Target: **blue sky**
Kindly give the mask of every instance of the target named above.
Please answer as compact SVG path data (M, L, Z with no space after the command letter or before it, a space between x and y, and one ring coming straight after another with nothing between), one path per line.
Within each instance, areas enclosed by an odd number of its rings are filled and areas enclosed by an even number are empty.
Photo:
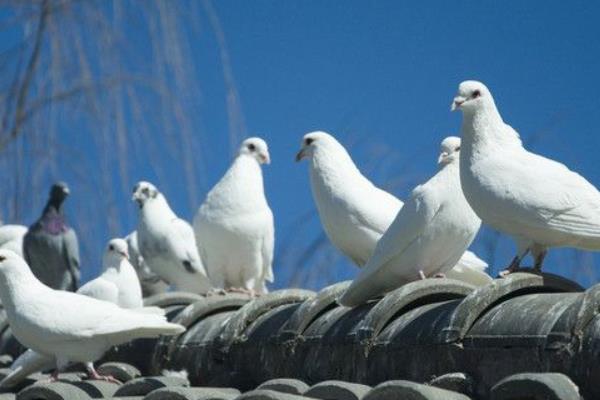
M445 136L458 134L462 115L450 112L450 104L459 83L469 78L487 83L506 122L515 128L534 151L563 162L600 186L598 151L600 144L600 24L596 23L600 8L599 2L522 1L425 1L421 2L340 0L334 1L219 0L213 3L224 33L247 133L264 137L270 145L272 164L264 169L267 196L275 215L278 255L284 242L304 247L323 232L316 218L306 218L314 209L308 181L307 165L292 162L303 134L313 130L325 130L335 135L349 150L359 167L374 181L404 199L413 186L435 173L438 145ZM195 72L203 90L186 94L186 100L201 117L193 121L205 134L201 156L205 171L197 189L199 200L221 176L231 160L230 146L226 139L228 125L221 63L215 39L206 28L194 38ZM600 256L561 250L552 252L545 269L574 278L587 286L599 276ZM190 205L185 185L172 183L164 188L176 212L191 220L196 207ZM310 285L317 286L354 275L354 267L341 259L333 259L330 273ZM504 237L495 253L494 272L512 259L514 246ZM274 272L280 277L278 285L285 285L294 273L295 264L281 259ZM135 227L135 215L125 196L121 196L124 224L123 230ZM147 164L131 171L131 180L156 178ZM473 249L482 256L488 255L484 234L475 241ZM100 248L108 233L104 228L87 247ZM584 272L577 268L582 259L597 266ZM176 183L178 172L174 166L168 173ZM130 40L136 40L135 24L130 29ZM5 47L10 33L0 34ZM309 221L299 229L298 219ZM93 152L84 141L83 151ZM179 2L183 10L191 3ZM74 196L73 202L86 201ZM83 276L92 276L93 268Z
M280 1L224 1L216 4L227 38L245 115L250 130L265 135L272 148L273 165L265 170L268 195L278 220L278 232L284 232L290 218L312 208L306 165L289 164L302 134L313 129L327 130L352 147L351 152L359 166L366 168L382 153L389 159L372 172L373 179L384 186L391 177L407 176L392 192L404 198L414 184L434 173L438 142L445 136L459 133L461 115L448 110L458 84L464 79L479 79L489 86L506 121L518 130L526 141L534 139L531 149L565 163L600 186L600 177L597 150L600 140L600 46L596 38L600 37L600 26L594 20L600 10L598 4L579 2L490 2L306 1L302 2ZM574 277L585 284L588 277L574 274L576 263L571 252L558 252L548 259L547 269ZM512 242L503 239L497 259L498 263L508 263L513 254ZM484 254L483 245L477 241L473 248Z

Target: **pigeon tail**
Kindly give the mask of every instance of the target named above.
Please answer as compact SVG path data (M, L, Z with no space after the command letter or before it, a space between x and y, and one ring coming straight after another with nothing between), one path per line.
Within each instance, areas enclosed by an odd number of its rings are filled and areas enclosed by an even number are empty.
M136 338L153 338L157 337L161 335L168 336L174 336L182 333L186 331L186 328L181 325L172 323L165 322L161 322L160 324L145 326L138 328L133 332Z

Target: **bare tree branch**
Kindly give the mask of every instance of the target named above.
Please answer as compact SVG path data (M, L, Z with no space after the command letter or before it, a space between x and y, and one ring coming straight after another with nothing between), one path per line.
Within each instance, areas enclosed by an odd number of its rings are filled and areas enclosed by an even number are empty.
M43 0L40 6L41 11L39 17L33 49L26 67L23 79L19 88L17 96L16 108L14 116L14 122L9 134L8 141L15 139L20 133L25 114L26 101L29 93L29 89L37 67L47 21L49 9L49 0ZM0 152L4 149L7 142L5 138L0 144Z
M231 64L224 33L216 12L210 0L204 0L203 4L216 37L219 46L222 68L227 91L227 105L230 141L230 148L233 155L242 137L246 136L246 128L236 87L232 72Z

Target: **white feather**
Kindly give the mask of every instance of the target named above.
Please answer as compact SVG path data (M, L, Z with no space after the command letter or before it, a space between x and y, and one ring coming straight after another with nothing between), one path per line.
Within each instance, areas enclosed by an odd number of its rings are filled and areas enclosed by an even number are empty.
M28 228L24 226L20 225L2 225L0 228L0 249L7 249L12 251L16 253L21 256L23 256L23 239L26 233Z
M403 206L402 202L389 193L377 187L361 174L344 147L332 136L324 132L313 132L305 135L303 139L303 147L297 158L309 158L311 188L323 227L328 237L337 249L349 257L357 266L362 267L371 256L379 240L390 226ZM482 262L476 265L471 262L474 254L466 252L456 266L457 271L447 271L453 277L472 283L478 280L482 285L492 279L484 272L479 271Z
M210 191L194 218L194 229L201 256L212 282L216 287L225 288L237 287L260 293L266 292L266 281L272 282L274 278L272 267L274 246L274 228L273 215L264 194L263 179L260 164L269 158L267 145L261 138L250 138L242 143L239 154L223 177Z
M114 304L84 296L79 294L51 289L40 282L32 273L25 261L12 251L0 250L0 294L11 330L19 342L44 356L55 358L59 370L71 362L91 363L101 357L110 347L124 343L137 338L152 338L161 335L175 335L185 331L185 327L167 322L164 316L136 312L121 308Z
M140 206L137 232L139 249L145 261L151 270L179 290L203 294L207 293L212 287L199 255L193 231L189 223L177 217L170 207L165 198L153 185L147 182L141 182L136 185L134 197Z
M480 227L480 221L469 206L460 188L458 158L459 138L446 138L442 144L442 155L448 155L439 172L427 182L415 188L410 197L379 241L371 257L359 275L339 300L340 304L347 306L355 306L406 283L420 278L421 273L428 277L438 273L445 273L454 267L473 240ZM451 152L446 147L453 143Z
M584 178L562 164L530 152L524 148L517 132L503 121L490 92L481 82L467 81L461 84L454 104L463 111L463 122L462 126L463 148L461 155L461 182L466 197L475 211L485 223L513 237L517 243L520 257L530 250L537 257L551 247L572 247L589 250L600 250L600 192Z
M123 239L113 239L108 243L103 259L103 274L82 286L77 293L100 300L111 302L125 308L129 308L138 313L164 316L165 311L157 307L143 307L143 301L139 281L133 268L127 259L122 253L127 253L127 245ZM10 367L11 372L0 382L0 387L9 387L14 386L33 373L50 369L56 365L56 359L51 356L41 354L33 350L29 349L15 360Z

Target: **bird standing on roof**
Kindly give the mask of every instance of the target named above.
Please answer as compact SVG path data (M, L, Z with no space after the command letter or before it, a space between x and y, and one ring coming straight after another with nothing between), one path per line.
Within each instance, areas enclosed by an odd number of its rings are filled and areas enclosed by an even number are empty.
M29 229L23 240L23 254L34 275L45 284L55 289L75 291L79 287L80 271L80 264L78 240L75 231L67 225L63 209L64 202L70 192L66 183L58 182L51 187L49 198L41 216Z
M102 274L98 277L86 283L77 292L84 295L116 304L123 308L139 308L143 307L143 302L140 282L135 271L129 260L128 246L124 239L116 238L109 241L103 256Z
M377 187L361 174L346 150L332 135L324 132L310 132L303 137L301 150L296 157L297 162L307 157L309 161L310 182L313 195L322 225L328 237L335 247L351 259L360 268L367 262L379 240L394 220L403 205L401 201L391 194ZM468 250L452 270L448 271L447 276L477 285L481 285L491 282L491 277L483 271L488 265Z
M463 148L461 152L461 182L466 198L484 223L513 237L517 245L517 253L505 274L517 270L523 258L529 253L534 257L534 269L540 271L549 247L573 247L588 250L600 250L600 192L584 178L562 164L528 151L524 148L517 132L504 122L487 87L478 81L466 81L461 83L452 105L452 110L461 110L463 114L462 130Z
M222 178L208 193L204 202L200 207L194 219L194 229L202 258L212 282L217 288L238 290L259 294L267 293L266 282L274 282L272 266L274 247L274 228L273 215L265 197L261 164L269 164L270 160L267 143L260 138L254 137L243 141L231 166Z
M143 307L142 293L137 275L133 267L128 260L128 245L123 239L112 239L107 245L103 258L103 273L98 277L84 284L76 293L115 304L122 308L132 309L137 312L164 315L164 310L157 307ZM15 386L32 373L52 369L56 364L56 360L52 357L46 356L29 349L13 362L10 367L10 373L0 381L0 388Z
M141 181L134 187L132 199L137 203L139 217L137 231L139 250L150 269L178 290L186 291L205 295L212 287L200 258L192 228L189 223L177 217L170 207L165 197L154 185L148 182Z
M460 186L459 167L460 139L456 137L448 137L442 142L438 173L425 183L416 187L412 192L410 197L398 213L395 219L379 241L372 255L358 276L339 300L340 304L347 306L357 306L374 297L396 288L408 282L433 276L450 270L459 260L478 232L481 222L465 199Z
M101 376L94 369L93 362L98 359L111 347L139 338L154 338L160 335L174 335L184 332L185 328L180 325L167 322L164 316L151 313L141 313L121 308L114 304L75 293L53 289L45 285L34 276L25 261L11 250L0 250L0 295L11 330L19 342L44 356L56 358L57 371L53 378L71 362L80 362L85 364L91 377L97 379L114 380L114 378Z

